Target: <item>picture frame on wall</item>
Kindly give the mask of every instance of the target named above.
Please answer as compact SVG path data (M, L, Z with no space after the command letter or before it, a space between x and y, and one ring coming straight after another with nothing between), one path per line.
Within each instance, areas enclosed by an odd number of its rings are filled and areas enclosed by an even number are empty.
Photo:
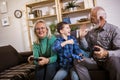
M5 17L1 19L2 25L3 26L9 26L10 24L9 17Z
M6 13L7 11L7 2L5 1L0 1L0 13Z

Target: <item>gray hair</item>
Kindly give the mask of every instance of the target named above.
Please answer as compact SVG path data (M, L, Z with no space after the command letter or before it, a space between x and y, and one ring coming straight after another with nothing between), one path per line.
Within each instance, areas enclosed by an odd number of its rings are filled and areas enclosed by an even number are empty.
M36 26L38 23L42 23L45 24L47 31L48 29L47 36L49 38L51 38L52 34L51 35L51 31L49 27L49 25L48 27L45 21L41 19L42 20L38 20L35 22L33 27L34 27L35 40L35 43L40 43L39 40L39 38L36 33Z
M97 18L98 20L101 15L105 20L106 18L106 14L105 10L101 7L97 6L99 7L94 7L93 10L97 10Z

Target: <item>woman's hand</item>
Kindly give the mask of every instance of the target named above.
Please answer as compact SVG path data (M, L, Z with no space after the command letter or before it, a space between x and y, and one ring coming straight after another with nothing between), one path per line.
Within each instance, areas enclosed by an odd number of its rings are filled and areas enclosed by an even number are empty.
M38 64L42 66L49 63L49 58L41 57L39 57L40 61L39 59Z
M34 61L29 59L32 58L34 56L32 55L28 57L28 59L27 59L30 64L33 64Z

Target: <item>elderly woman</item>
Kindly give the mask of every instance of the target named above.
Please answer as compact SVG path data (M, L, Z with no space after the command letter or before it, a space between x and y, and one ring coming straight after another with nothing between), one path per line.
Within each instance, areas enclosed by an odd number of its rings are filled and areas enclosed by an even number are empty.
M57 55L56 53L52 51L51 47L54 42L56 39L56 37L52 35L51 34L50 28L46 25L45 21L41 20L39 20L35 23L34 27L34 31L36 38L35 42L33 44L33 56L28 58L29 63L30 62L34 62L36 65L36 73L35 77L36 79L34 80L52 80L52 79L54 76L56 72L57 66L56 59L57 61ZM31 61L31 60L32 57L32 60L35 60L33 61Z

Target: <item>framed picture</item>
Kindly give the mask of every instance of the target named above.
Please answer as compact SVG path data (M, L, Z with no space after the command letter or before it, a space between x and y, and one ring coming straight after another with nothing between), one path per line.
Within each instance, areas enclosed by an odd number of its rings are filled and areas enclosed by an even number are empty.
M7 17L5 17L1 19L2 22L2 26L6 26L10 25L9 18Z
M6 13L7 11L7 2L5 1L1 1L0 4L0 13Z

